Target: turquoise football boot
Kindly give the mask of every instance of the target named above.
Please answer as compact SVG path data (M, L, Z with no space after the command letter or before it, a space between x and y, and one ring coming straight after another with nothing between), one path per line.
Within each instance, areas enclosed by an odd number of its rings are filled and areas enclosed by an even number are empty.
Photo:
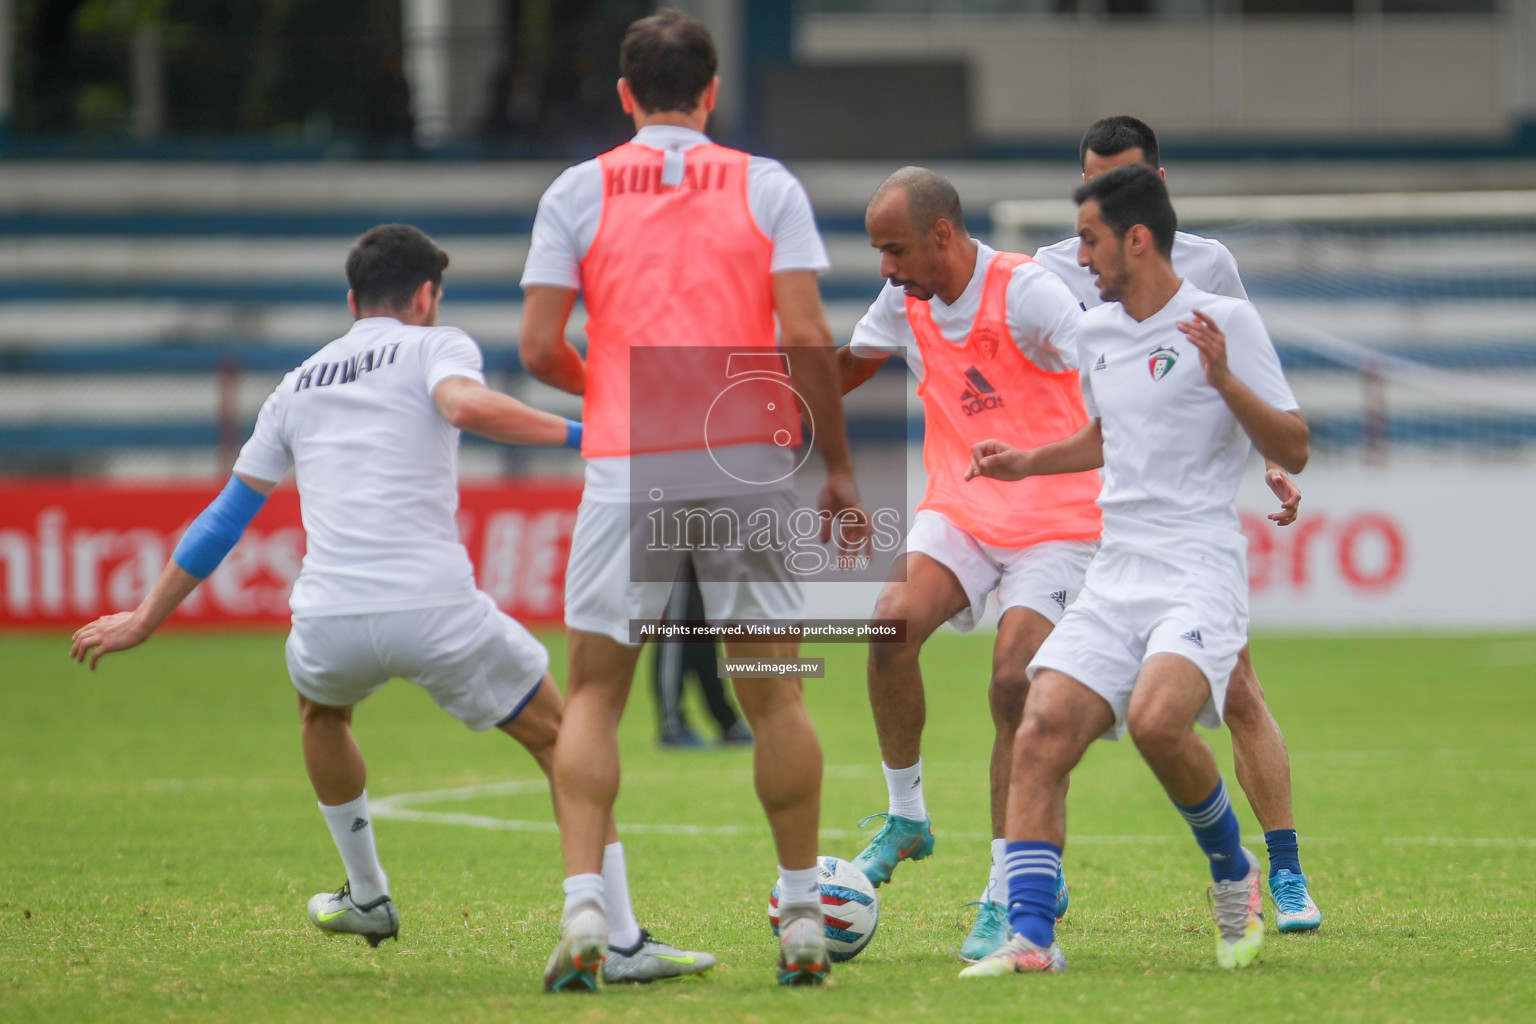
M1007 907L1003 904L988 900L981 900L965 906L978 905L976 922L960 948L959 957L967 963L976 963L1000 949L1008 941L1010 925Z
M1322 915L1309 893L1305 875L1282 869L1269 878L1269 887L1276 909L1277 928L1281 932L1303 932L1317 930L1322 922Z
M889 881L896 866L902 860L921 860L933 854L935 841L930 818L918 821L882 812L865 817L858 822L860 829L876 818L885 818L885 824L867 846L852 862L877 887Z

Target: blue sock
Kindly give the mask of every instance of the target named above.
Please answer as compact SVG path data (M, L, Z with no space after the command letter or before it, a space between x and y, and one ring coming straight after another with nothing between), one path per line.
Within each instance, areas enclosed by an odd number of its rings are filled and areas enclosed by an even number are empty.
M1296 832L1293 828L1267 831L1264 836L1270 862L1269 877L1273 878L1279 870L1288 870L1297 875L1303 874L1299 861L1299 846Z
M1009 915L1013 931L1041 948L1050 947L1054 937L1056 880L1061 866L1061 848L1047 842L1029 841L1011 841L1006 844L1005 868L1009 891Z
M1217 786L1209 796L1198 804L1191 807L1174 804L1192 828L1199 845L1209 858L1213 880L1218 882L1239 880L1246 876L1248 869L1247 859L1242 853L1240 828L1223 783L1219 778Z

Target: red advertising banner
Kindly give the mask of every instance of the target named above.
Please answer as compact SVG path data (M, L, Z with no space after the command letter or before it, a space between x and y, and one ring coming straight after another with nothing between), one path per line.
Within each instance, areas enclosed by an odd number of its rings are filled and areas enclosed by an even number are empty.
M155 581L185 527L219 491L222 484L141 484L31 481L0 483L0 627L78 626L99 615L132 608ZM581 487L579 480L511 480L492 484L464 484L461 489L459 530L475 564L478 584L508 613L529 625L558 623L562 617L565 566ZM172 623L287 625L287 596L306 550L297 491L289 484L275 491L231 554L173 617Z

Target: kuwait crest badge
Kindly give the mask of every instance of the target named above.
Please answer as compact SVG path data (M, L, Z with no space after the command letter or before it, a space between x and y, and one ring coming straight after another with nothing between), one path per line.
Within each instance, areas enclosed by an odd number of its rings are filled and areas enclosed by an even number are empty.
M983 359L989 361L995 357L999 347L999 339L997 335L991 328L983 326L975 329L972 336Z
M1177 353L1169 348L1160 347L1152 352L1148 359L1148 365L1151 376L1154 381L1160 380L1168 374L1174 366L1177 360Z

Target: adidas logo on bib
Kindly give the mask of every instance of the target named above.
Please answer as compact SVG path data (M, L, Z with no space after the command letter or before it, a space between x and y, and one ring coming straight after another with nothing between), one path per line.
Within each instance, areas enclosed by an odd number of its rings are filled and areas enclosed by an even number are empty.
M970 385L962 391L960 398L963 410L968 417L982 412L1003 407L1003 398L996 393L996 388L973 366L965 371L964 376Z

